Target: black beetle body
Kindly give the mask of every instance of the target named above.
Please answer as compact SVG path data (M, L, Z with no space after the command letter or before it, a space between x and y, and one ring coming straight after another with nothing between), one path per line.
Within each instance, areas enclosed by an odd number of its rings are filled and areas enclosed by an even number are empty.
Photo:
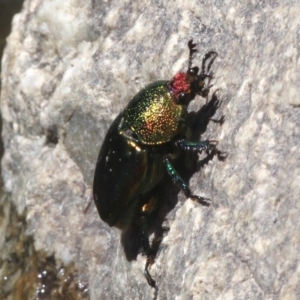
M175 183L182 189L186 196L197 200L204 205L208 205L207 199L192 194L188 186L184 182L173 167L171 161L179 155L181 151L189 151L200 152L210 150L221 153L216 148L217 141L187 142L189 128L187 126L187 107L197 94L206 97L210 88L209 82L213 76L209 71L217 53L212 51L208 52L203 58L200 74L198 67L192 67L192 55L196 51L192 40L188 42L189 52L189 63L187 72L177 73L171 81L158 81L149 85L139 92L113 122L106 136L100 151L95 170L93 190L94 200L101 218L110 226L116 226L121 229L126 229L136 218L140 219L143 248L147 256L147 260L144 273L150 286L155 286L155 282L151 277L148 271L148 267L150 263L151 251L148 236L148 224L147 217L155 208L155 200L150 193L161 181L165 174L169 174ZM206 60L211 59L206 70ZM208 78L208 84L204 83Z
M160 181L164 174L163 158L162 151L149 151L148 147L144 147L120 133L120 123L124 117L122 112L115 120L111 126L107 134L102 146L97 163L94 180L94 199L100 215L101 219L111 226L116 226L122 229L127 227L135 216L140 202L139 198L145 194Z

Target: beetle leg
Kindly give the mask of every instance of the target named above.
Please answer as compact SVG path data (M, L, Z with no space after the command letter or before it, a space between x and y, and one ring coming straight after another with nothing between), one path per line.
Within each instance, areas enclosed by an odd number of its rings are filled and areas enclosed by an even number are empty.
M183 139L179 139L181 140L176 141L176 145L181 149L185 151L191 151L201 153L204 151L208 152L210 149L212 152L212 154L216 154L219 160L225 160L227 156L227 152L219 151L216 147L218 143L218 141L214 140L208 140L196 142L190 142Z
M192 198L192 199L197 201L200 203L205 206L210 206L209 199L199 196L193 194L188 186L179 175L173 166L170 161L172 159L172 155L169 154L164 157L163 161L166 167L167 171L167 172L172 179L175 184L182 190L187 198Z
M188 43L189 51L189 57L188 68L187 73L189 73L191 71L192 63L193 54L198 51L197 50L196 48L195 50L196 44L197 43L193 43L193 39L191 39L191 41L190 39ZM196 73L196 74L198 73L198 69Z
M216 146L218 143L217 141L213 140L208 140L196 142L190 142L183 139L176 141L176 145L181 149L185 151L191 151L195 152L202 153L202 151L206 151L211 150L215 151L216 150Z
M147 211L142 211L140 219L141 221L141 230L142 246L147 258L146 257L146 262L144 271L144 275L146 278L148 283L151 287L155 287L156 282L153 280L150 274L148 269L150 264L151 264L152 252L152 250L150 246L148 234L148 218Z

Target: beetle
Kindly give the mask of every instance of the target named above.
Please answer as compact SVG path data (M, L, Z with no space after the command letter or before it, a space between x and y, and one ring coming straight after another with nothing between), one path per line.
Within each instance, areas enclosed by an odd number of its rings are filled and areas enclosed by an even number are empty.
M150 286L155 287L155 283L148 270L152 253L149 241L149 217L157 206L156 199L151 192L162 180L167 173L173 181L184 193L187 198L191 198L204 205L209 205L209 199L192 194L190 188L182 179L173 166L172 161L180 156L182 151L191 151L199 153L212 151L218 154L222 152L216 149L217 141L209 140L194 142L188 140L190 129L187 120L188 116L187 109L190 102L198 95L206 98L211 87L210 82L213 77L210 67L218 54L214 51L210 51L203 56L201 70L196 66L192 67L192 60L196 45L191 39L188 43L189 52L188 67L186 72L179 72L170 80L162 80L151 83L134 96L123 111L119 114L110 127L100 150L94 174L93 197L101 219L110 226L115 226L122 230L127 229L134 221L139 220L143 251L147 257L144 270L144 274Z

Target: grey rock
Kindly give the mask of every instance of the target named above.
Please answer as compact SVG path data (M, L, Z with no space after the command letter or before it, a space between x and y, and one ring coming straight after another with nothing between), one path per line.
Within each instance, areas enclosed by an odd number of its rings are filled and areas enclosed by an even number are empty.
M190 189L213 200L209 209L187 199L180 192L178 204L166 219L170 229L165 235L151 273L158 284L157 299L299 299L300 289L299 238L300 184L300 62L299 57L300 21L300 3L293 1L202 1L192 2L172 1L131 2L111 1L66 1L26 0L21 13L15 16L2 63L1 109L3 120L3 137L5 152L2 162L2 174L6 191L10 193L19 213L27 212L28 234L33 235L36 249L42 249L67 264L74 261L82 277L88 280L91 299L152 299L156 294L147 284L142 272L146 258L139 254L136 261L127 261L123 252L118 229L110 228L100 220L94 204L84 213L91 191L93 172L99 149L110 123L136 92L152 80L170 78L187 64L187 42L191 37L197 42L199 51L194 60L195 64L200 64L202 54L211 49L220 53L213 66L215 74L214 89L220 89L217 96L224 101L217 114L227 116L223 126L212 123L202 138L219 140L219 148L229 153L225 163L215 159L194 175L190 182ZM205 101L199 97L191 105L191 110L197 110Z

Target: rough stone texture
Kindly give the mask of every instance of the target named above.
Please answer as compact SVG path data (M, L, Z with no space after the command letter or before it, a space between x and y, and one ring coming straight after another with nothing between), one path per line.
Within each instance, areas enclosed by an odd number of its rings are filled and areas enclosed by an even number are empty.
M34 236L36 250L42 249L67 263L74 262L82 277L89 281L91 299L224 299L300 299L300 234L299 202L300 184L300 71L299 49L300 31L300 3L296 1L154 1L89 1L27 0L22 11L15 19L2 62L2 80L1 103L5 152L2 162L2 174L6 190L11 193L19 212L27 211L28 233ZM179 195L176 207L167 217L170 230L165 235L151 272L158 285L157 293L147 285L142 273L146 258L139 254L137 261L127 261L123 252L118 230L109 227L100 220L93 204L85 215L83 210L90 195L95 160L106 131L113 119L139 88L156 79L168 79L177 71L186 67L187 55L186 41L192 37L198 42L200 53L213 49L220 54L214 65L215 76L214 84L223 103L218 115L225 114L226 120L223 126L211 123L204 137L220 140L219 148L229 152L227 160L220 163L216 158L193 176L189 184L196 193L210 197L214 203L207 209ZM198 97L190 107L197 110L204 101ZM200 62L201 57L199 53L194 62Z

